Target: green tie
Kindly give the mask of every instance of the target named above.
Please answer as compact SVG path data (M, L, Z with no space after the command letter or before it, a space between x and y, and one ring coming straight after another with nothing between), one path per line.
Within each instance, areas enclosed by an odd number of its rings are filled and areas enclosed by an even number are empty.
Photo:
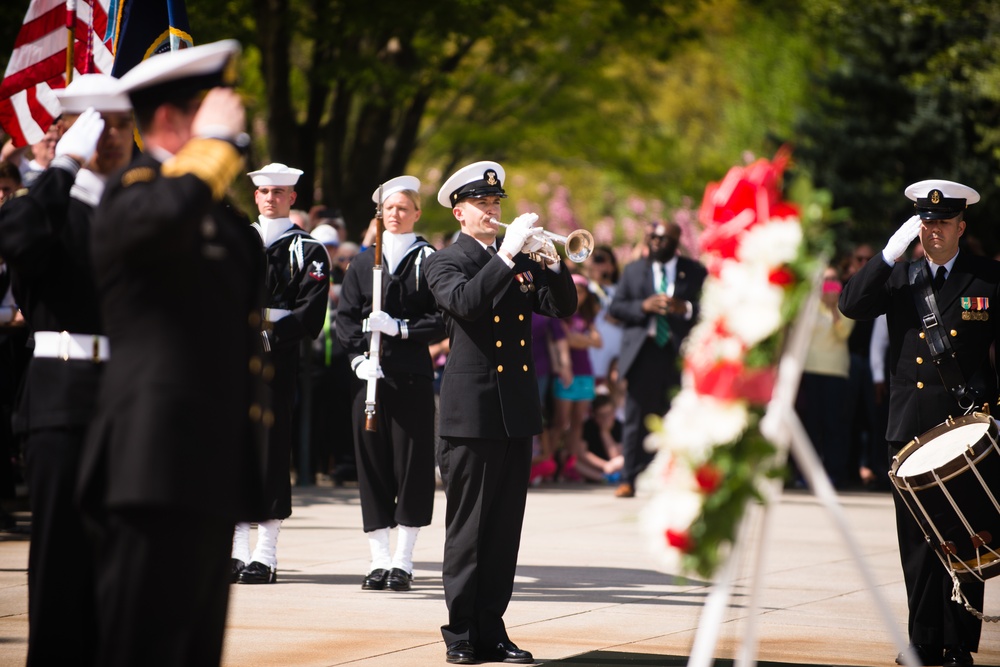
M655 339L658 346L662 347L666 345L670 338L670 325L665 315L658 315L656 319L656 334ZM658 293L665 294L667 291L666 268L662 264L658 289Z

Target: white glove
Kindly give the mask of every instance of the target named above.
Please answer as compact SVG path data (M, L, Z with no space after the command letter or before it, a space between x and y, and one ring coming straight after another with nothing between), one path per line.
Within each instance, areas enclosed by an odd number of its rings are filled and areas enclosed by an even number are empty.
M526 240L537 233L542 230L533 228L534 223L538 220L538 215L533 213L527 213L519 216L507 227L504 239L499 250L501 253L505 253L512 258L524 248Z
M368 319L368 330L373 332L378 331L391 336L399 336L401 327L398 320L397 320L384 311L380 310L371 313Z
M918 215L914 215L905 221L892 236L887 243L882 253L885 261L891 265L906 251L910 244L919 234L922 222Z
M56 157L66 155L80 160L82 164L87 164L96 151L97 144L104 129L105 124L100 114L92 106L79 115L75 122L65 132L56 145L55 153Z
M366 381L375 378L383 378L384 374L380 366L375 362L368 358L364 358L355 368L356 376L360 379Z

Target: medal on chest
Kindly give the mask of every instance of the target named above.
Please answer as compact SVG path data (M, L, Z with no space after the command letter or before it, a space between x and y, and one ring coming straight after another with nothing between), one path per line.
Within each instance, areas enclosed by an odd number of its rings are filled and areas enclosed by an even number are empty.
M531 271L528 271L514 275L519 284L519 288L522 293L526 293L529 291L535 291L536 287L533 281L533 277Z

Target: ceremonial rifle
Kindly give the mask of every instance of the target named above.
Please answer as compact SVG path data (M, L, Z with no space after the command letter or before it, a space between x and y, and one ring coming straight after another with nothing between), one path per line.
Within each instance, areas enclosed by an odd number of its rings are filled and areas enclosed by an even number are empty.
M383 187L380 183L378 194L378 199L376 215L376 229L374 247L372 309L371 315L382 310L382 253L383 213L382 200ZM378 379L375 372L371 372L367 380L365 407L365 429L370 432L376 431L376 392ZM372 368L377 369L380 365L381 331L371 331L370 347L368 356L372 363Z

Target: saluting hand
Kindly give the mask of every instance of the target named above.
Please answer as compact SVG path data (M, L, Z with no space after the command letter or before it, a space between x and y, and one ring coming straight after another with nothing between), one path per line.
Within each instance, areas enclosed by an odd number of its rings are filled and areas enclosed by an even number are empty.
M104 129L105 123L100 114L92 107L90 107L78 116L69 129L65 131L56 146L55 155L71 157L81 165L87 164L96 151L98 142Z
M192 131L195 136L216 138L230 140L235 138L245 130L245 109L239 96L232 88L217 87L209 91L200 106L192 123Z

